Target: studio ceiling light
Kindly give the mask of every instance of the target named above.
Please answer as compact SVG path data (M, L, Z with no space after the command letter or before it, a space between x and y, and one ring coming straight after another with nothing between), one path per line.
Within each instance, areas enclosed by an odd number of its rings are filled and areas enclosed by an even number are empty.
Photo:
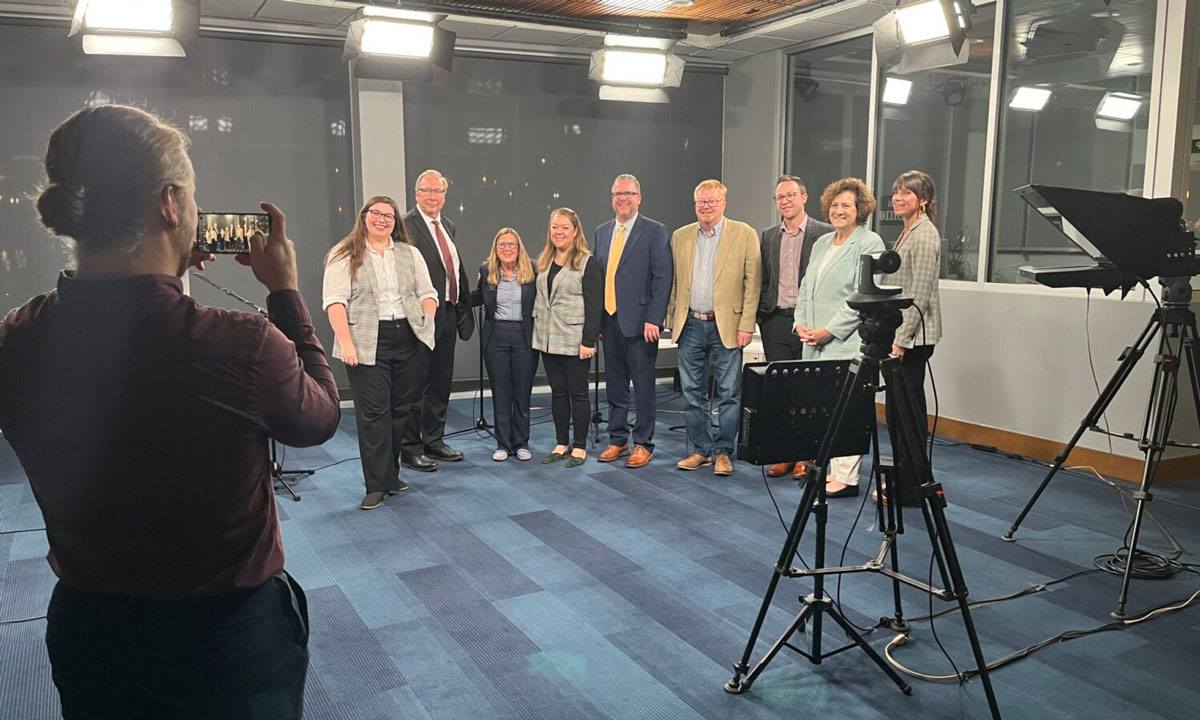
M873 38L876 51L882 66L894 66L894 71L903 74L964 63L968 58L969 50L966 37L972 26L970 15L975 9L970 0L921 0L900 5L873 24Z
M1018 88L1010 102L1009 107L1017 110L1034 111L1034 112L1042 110L1050 98L1052 91L1045 88L1023 86Z
M199 24L199 0L79 0L72 18L70 37L79 36L84 53L153 56L184 57L187 49L194 46Z
M1132 120L1137 114L1143 101L1140 96L1131 94L1116 92L1109 92L1104 97L1099 105L1096 113L1098 117L1119 120Z
M607 35L605 39L605 47L592 54L589 70L589 77L602 83L600 99L642 102L670 102L663 88L680 86L684 63L679 57L668 52L675 42L669 39L641 36Z
M894 77L887 77L885 83L882 98L883 103L891 105L903 105L907 104L910 94L912 86L912 81Z
M342 58L350 62L355 77L423 82L432 82L434 66L448 70L452 68L455 34L436 25L446 16L366 5L361 11L361 16L349 25Z

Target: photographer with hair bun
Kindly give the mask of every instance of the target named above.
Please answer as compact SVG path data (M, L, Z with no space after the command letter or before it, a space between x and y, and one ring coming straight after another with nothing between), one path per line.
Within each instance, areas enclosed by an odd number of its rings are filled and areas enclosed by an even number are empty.
M183 132L140 109L110 104L75 112L52 133L44 162L49 181L36 202L43 224L72 250L75 267L60 274L56 288L9 312L0 325L0 429L17 454L45 520L49 564L59 579L47 610L46 644L64 718L233 717L301 718L308 657L306 607L302 589L287 575L268 457L269 436L293 446L319 445L334 434L340 415L336 385L299 291L294 250L278 207L262 204L272 221L269 237L253 234L249 253L237 257L267 289L269 317L205 307L183 294L182 273L209 256L192 253L198 225L194 174Z

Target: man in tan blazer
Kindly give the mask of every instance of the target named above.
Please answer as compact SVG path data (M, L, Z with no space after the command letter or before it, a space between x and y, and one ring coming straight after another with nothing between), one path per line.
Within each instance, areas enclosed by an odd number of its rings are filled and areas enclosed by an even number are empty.
M727 188L718 180L704 180L694 190L695 210L698 221L676 230L671 239L675 275L665 322L676 342L680 383L687 405L685 420L688 436L688 456L676 465L682 470L695 470L712 464L716 475L732 474L731 457L735 446L742 377L742 350L753 336L761 287L760 241L755 230L745 223L725 218ZM718 418L717 438L712 437L708 378L710 364L715 371Z

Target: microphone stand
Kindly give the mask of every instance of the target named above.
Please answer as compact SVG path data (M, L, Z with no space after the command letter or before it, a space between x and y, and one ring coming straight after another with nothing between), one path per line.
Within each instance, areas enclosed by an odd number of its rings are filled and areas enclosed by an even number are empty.
M276 440L269 436L270 472L274 488L278 484L288 491L294 501L300 501L301 497L294 489L293 484L301 478L315 474L315 470L307 469L288 471L284 471L278 459L278 448ZM233 291L220 285L204 274L196 270L190 270L190 276L200 279L211 286L231 297L263 316L270 318L267 310L246 298L241 296ZM289 477L294 478L293 482L289 482Z
M479 334L478 349L478 364L479 372L478 376L477 395L479 406L479 414L472 426L449 433L445 433L444 437L450 438L474 432L481 431L495 439L493 427L486 419L484 407L484 352L482 332L484 317L484 311L481 305L477 314Z

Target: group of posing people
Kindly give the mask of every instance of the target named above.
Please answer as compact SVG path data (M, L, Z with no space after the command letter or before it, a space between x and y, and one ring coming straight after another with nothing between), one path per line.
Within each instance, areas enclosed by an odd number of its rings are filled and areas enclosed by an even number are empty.
M655 367L661 333L670 333L677 348L679 381L686 404L687 454L676 466L689 471L711 466L715 475L730 475L738 425L743 351L759 325L766 360L849 359L859 354L858 314L845 303L854 286L859 255L884 251L884 241L865 226L877 203L866 183L850 177L829 184L819 201L828 223L806 215L807 188L797 175L779 177L773 196L782 221L758 232L747 224L725 217L727 187L717 180L704 180L694 190L696 222L669 233L663 224L641 214L641 183L631 174L618 175L610 189L614 217L593 230L590 246L578 214L566 207L551 211L545 244L534 261L517 231L507 226L497 231L471 291L451 222L440 215L449 183L439 171L426 169L415 181L417 207L403 215L391 197L373 196L362 206L352 231L327 255L323 303L337 339L333 354L345 362L352 387L366 489L362 509L376 508L390 494L407 488L399 468L436 471L438 460L461 461L462 453L443 442L456 338L468 339L474 327L471 306L484 306L481 341L492 393L497 446L492 459L530 461L530 397L539 358L550 385L557 443L541 462L583 465L591 410L587 390L588 365L603 337L608 411L608 444L596 459L640 469L654 457ZM910 170L892 183L892 206L904 227L894 249L903 257L900 271L886 279L912 297L893 347L913 388L923 388L925 364L941 334L938 292L940 237L934 225L934 184L926 173ZM826 477L828 497L856 496L861 457L835 458ZM769 476L803 476L804 461L771 465ZM924 393L917 392L918 412L925 417ZM630 428L631 404L637 417Z
M47 180L36 201L41 222L71 250L74 262L49 290L7 313L0 323L0 430L22 465L45 523L49 564L58 579L47 610L46 645L64 718L199 717L302 717L310 620L304 590L285 570L268 437L299 447L323 444L335 433L341 415L337 385L299 288L295 251L280 208L264 203L271 231L250 235L247 252L236 257L267 290L267 316L202 306L184 292L183 274L215 258L197 251L196 178L183 131L138 108L107 104L75 112L52 133L45 156ZM454 244L454 226L440 215L447 184L438 172L417 177L418 207L404 217L388 198L372 198L361 210L353 232L328 255L324 303L338 338L334 353L348 365L358 416L369 502L401 488L398 463L426 470L462 456L442 440L455 340L473 333L472 303L487 307L482 331L497 404L499 451L528 460L528 398L534 351L541 355L554 388L557 444L545 461L582 463L587 410L583 371L602 334L607 354L611 442L598 459L614 461L634 445L626 464L643 466L653 454L653 368L660 330L673 330L688 412L689 453L679 467L730 473L742 352L759 322L768 359L847 357L855 354L854 317L845 305L858 253L882 249L880 238L863 227L876 202L860 180L839 180L824 191L820 204L831 226L805 216L806 190L798 177L781 177L774 193L782 221L760 233L725 217L725 187L710 179L694 191L697 221L667 236L664 226L639 214L640 188L632 176L619 176L611 189L616 217L595 230L593 260L575 212L552 212L546 246L534 267L514 230L498 232L473 294ZM896 336L896 348L915 388L940 332L932 181L912 171L893 184L893 209L905 226L896 247L904 263L892 280L917 300ZM829 479L835 492L856 482L855 459L843 459ZM713 436L706 376L715 366L719 432ZM627 427L630 379L638 422Z

